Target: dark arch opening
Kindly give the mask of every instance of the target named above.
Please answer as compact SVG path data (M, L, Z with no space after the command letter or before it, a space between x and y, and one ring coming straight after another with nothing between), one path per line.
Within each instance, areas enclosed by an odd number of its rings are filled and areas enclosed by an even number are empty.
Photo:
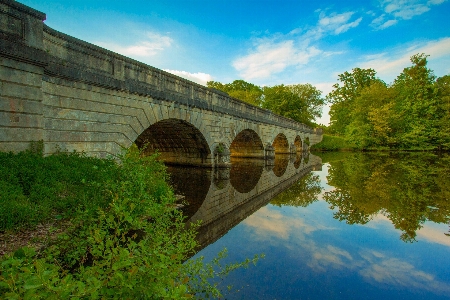
M202 166L210 166L211 162L207 159L210 157L210 151L206 140L200 131L188 122L177 119L167 119L158 122L152 125L139 135L135 142L139 149L145 148L143 152L145 156L156 152L160 153L160 158L167 164L189 165Z
M272 145L274 147L275 151L276 154L281 153L290 153L289 145L288 141L286 137L283 133L281 133L277 135Z
M302 151L302 141L300 137L301 136L297 136L294 141L295 150L297 153Z
M264 148L261 140L258 135L255 131L249 129L245 129L238 134L233 141L230 146L230 153L231 157L237 157L258 158L264 158Z

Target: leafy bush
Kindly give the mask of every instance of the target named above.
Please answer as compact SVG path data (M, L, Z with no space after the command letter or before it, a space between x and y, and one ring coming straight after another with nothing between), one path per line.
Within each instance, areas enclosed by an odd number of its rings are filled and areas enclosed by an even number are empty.
M219 260L225 256L225 251L210 265L204 265L201 259L186 262L193 254L197 244L195 239L197 224L185 228L182 213L174 209L175 196L166 181L167 177L164 165L153 156L142 158L135 148L121 158L121 165L106 160L102 166L97 160L73 154L59 154L47 159L52 161L60 159L66 162L60 166L70 166L72 162L80 167L79 172L72 172L73 177L63 178L63 183L53 174L47 174L54 179L49 181L55 185L48 189L64 187L65 195L71 195L73 186L84 192L74 192L74 202L79 206L70 221L71 226L43 251L39 252L29 248L22 248L0 260L0 298L11 299L158 299L165 298L186 299L198 295L219 297L220 292L216 284L207 279L225 275L237 267L246 267L251 262L255 262L259 258L221 267ZM24 201L25 208L31 201L23 192L23 183L2 187ZM43 181L41 171L30 171L27 178L36 183ZM52 196L42 187L37 188L30 183L28 195L32 195L36 189L42 197ZM80 170L93 170L109 174L100 178L84 173ZM23 155L36 164L46 160L28 153ZM97 192L83 187L95 187ZM83 166L85 159L90 168ZM28 212L23 208L22 213L26 216ZM10 177L12 183L17 176ZM90 199L96 199L95 205ZM52 163L52 167L60 165ZM44 203L48 200L41 198Z

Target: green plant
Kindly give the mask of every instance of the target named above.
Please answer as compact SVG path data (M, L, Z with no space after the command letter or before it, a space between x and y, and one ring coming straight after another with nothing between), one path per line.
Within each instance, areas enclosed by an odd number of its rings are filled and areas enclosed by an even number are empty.
M219 144L216 149L217 149L217 153L222 154L224 152L224 148L223 144Z
M197 246L195 239L197 224L186 227L181 212L172 208L175 198L172 190L166 182L167 176L164 165L157 160L157 156L142 157L137 149L133 148L121 158L121 164L114 164L114 176L106 176L107 180L98 182L97 186L104 198L98 206L80 205L71 220L69 228L41 253L29 248L22 248L4 257L0 263L0 298L11 299L156 299L167 298L182 299L191 298L195 295L221 296L216 284L207 279L225 275L238 267L245 267L251 262L255 262L259 257L239 263L224 266L220 265L220 259L224 257L224 252L210 265L204 265L201 259L188 261ZM71 158L77 160L79 155Z

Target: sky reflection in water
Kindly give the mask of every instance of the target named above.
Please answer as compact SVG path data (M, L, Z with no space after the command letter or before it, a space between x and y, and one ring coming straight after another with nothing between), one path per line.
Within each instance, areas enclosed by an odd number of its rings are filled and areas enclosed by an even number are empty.
M330 209L330 204L324 201L324 194L336 189L326 183L333 162L323 164L322 171L314 171L309 176L315 176L316 183L323 189L307 207L268 204L247 218L220 239L204 249L195 256L203 255L207 261L226 246L229 252L228 261L239 261L258 253L263 253L267 256L256 265L233 273L221 283L227 299L433 299L450 299L450 237L445 235L449 229L448 224L425 221L422 228L416 231L415 242L405 242L400 239L402 232L395 228L385 209L371 215L369 223L350 225L333 217L340 208ZM231 293L226 292L226 285L234 285Z

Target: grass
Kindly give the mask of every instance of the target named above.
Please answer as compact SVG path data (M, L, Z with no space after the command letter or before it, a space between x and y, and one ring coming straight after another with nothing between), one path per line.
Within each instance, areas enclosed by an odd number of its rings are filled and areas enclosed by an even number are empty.
M310 151L350 151L359 150L355 144L349 142L342 137L338 136L326 135L324 134L321 142L312 146Z
M0 153L0 230L8 230L33 227L38 224L55 218L59 219L73 216L77 209L86 209L106 206L108 202L104 189L99 188L103 183L116 179L119 166L112 160L105 160L89 157L79 153L59 153L55 155L44 157L38 152L27 151L19 153Z

